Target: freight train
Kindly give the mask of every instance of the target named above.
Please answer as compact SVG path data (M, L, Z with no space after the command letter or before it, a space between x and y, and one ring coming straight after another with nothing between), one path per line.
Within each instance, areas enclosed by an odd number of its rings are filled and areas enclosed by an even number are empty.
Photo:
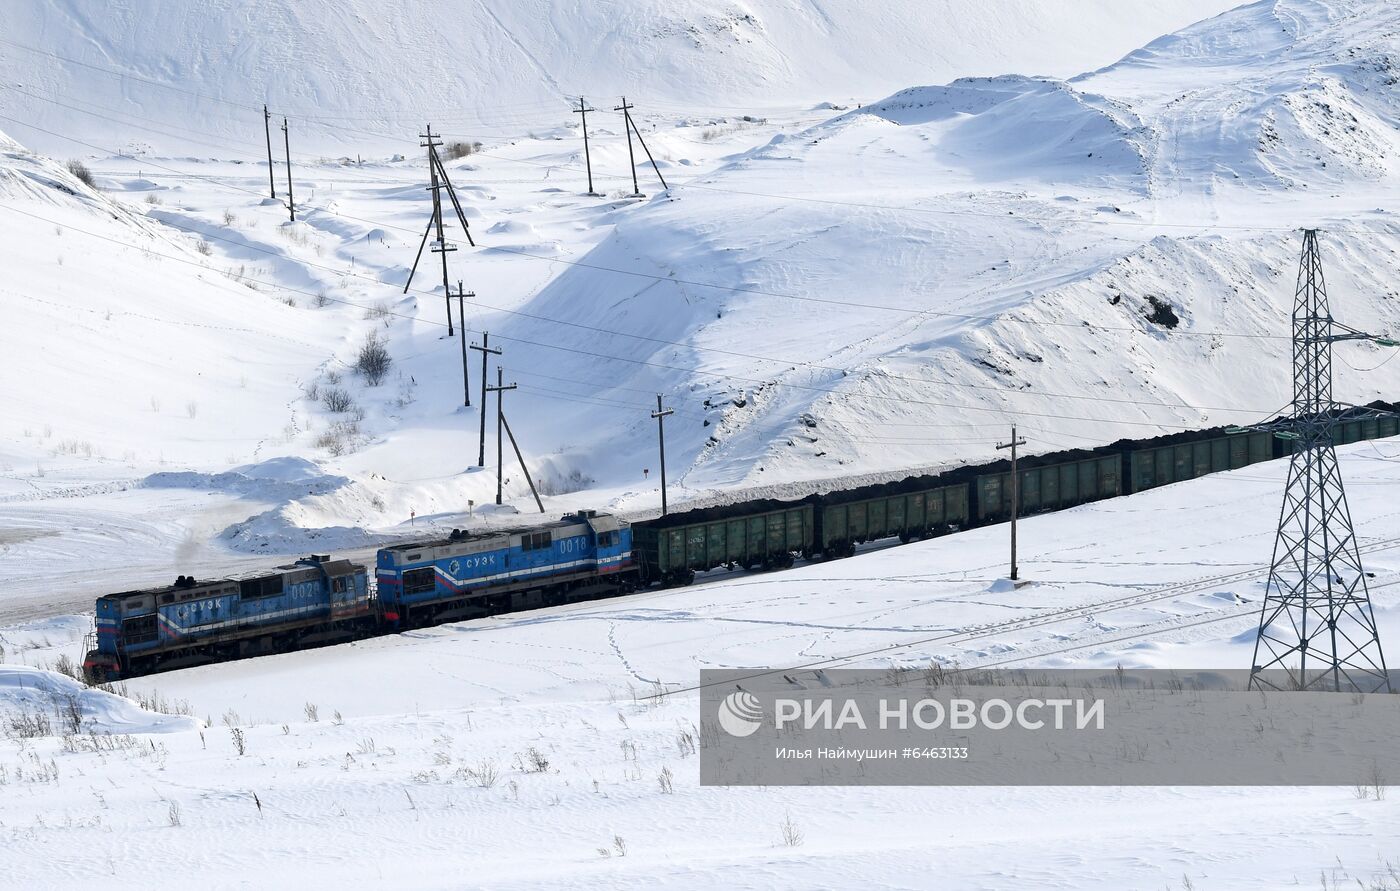
M722 567L781 569L798 560L837 559L853 554L858 544L897 537L903 542L1003 521L1011 513L1010 463L998 462L815 495L796 501L757 500L683 512L631 523L603 511L582 511L536 527L468 532L454 530L446 538L385 547L377 552L373 578L364 564L318 556L234 578L198 581L185 575L165 587L104 595L96 601L96 628L88 643L83 672L93 684L182 667L329 644L443 622L622 594L651 585L688 585L697 573ZM1284 456L1292 445L1263 433L1212 429L1024 458L1018 464L1018 514L1060 510ZM1342 417L1334 431L1337 444L1400 435L1400 414ZM1394 413L1400 406L1377 402L1369 407Z

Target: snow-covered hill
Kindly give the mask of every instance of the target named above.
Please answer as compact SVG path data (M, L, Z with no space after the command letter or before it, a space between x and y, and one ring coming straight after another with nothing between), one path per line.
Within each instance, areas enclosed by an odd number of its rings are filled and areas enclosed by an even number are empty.
M429 119L452 133L481 138L546 129L569 119L566 96L589 95L610 108L622 93L641 101L644 109L675 114L752 113L787 104L879 97L905 84L1012 70L1066 76L1100 65L1165 32L1234 5L1233 0L1006 0L991 5L970 0L882 4L877 11L847 0L610 0L577 4L540 0L470 3L364 0L152 0L94 3L84 0L8 3L0 49L0 103L3 113L45 129L72 133L77 126L88 141L130 147L262 154L261 105L293 118L298 149L369 154L408 142ZM7 124L18 138L46 151L73 151L54 135Z
M683 342L700 368L729 377L667 381L725 410L711 413L712 425L683 432L697 458L684 481L692 485L733 485L990 455L995 434L981 431L1019 419L1041 449L1264 417L1288 401L1288 322L1301 226L1323 227L1326 265L1338 317L1371 330L1400 330L1395 302L1400 101L1393 88L1400 10L1389 4L1279 0L1244 7L1160 40L1110 67L1066 82L1016 76L964 79L946 86L913 88L741 154L715 172L685 181L629 218L589 258L613 267L629 256L675 284L634 288L617 310L665 318L665 340ZM1400 369L1374 347L1346 347L1337 366L1339 396L1358 401L1400 392ZM551 317L617 293L623 282L586 267L567 270L532 304ZM651 356L658 365L685 354L666 344ZM626 349L612 338L604 352Z
M588 197L578 124L559 111L533 137L485 139L483 150L448 162L479 246L453 254L451 276L475 293L466 310L472 339L489 330L513 390L505 409L550 512L588 506L646 513L657 506L655 394L677 411L666 423L672 500L804 492L839 480L986 459L1015 422L1039 452L1271 415L1288 401L1288 315L1301 226L1319 226L1336 316L1363 329L1400 332L1396 98L1398 9L1376 0L1266 0L1208 19L1071 80L1035 75L1038 49L1009 42L1021 71L904 88L859 107L827 107L808 54L782 78L748 63L702 74L679 69L656 81L706 97L715 77L750 77L756 95L806 95L758 114L650 110L640 122L668 190L638 153L643 200L633 199L627 140L611 112L590 118L595 184L605 197ZM476 470L478 404L464 408L459 340L445 336L440 274L427 256L410 291L402 291L427 215L423 164L412 139L353 163L293 152L298 220L286 219L284 168L273 201L258 153L224 153L225 104L200 100L201 154L107 154L99 130L81 149L103 191L81 187L56 164L10 145L1 291L16 308L2 341L24 368L46 369L0 420L0 451L14 565L140 559L177 573L193 555L366 546L382 537L495 520L495 454ZM164 24L183 41L150 41L181 58L124 86L149 115L106 122L130 140L180 142L162 116L191 96L149 85L158 76L207 92L269 51L254 39L231 61L198 59L219 33L179 10ZM43 33L68 57L96 29L108 65L150 63L108 19L54 19L26 10L16 33ZM1376 346L1338 346L1337 396L1355 401L1400 395L1400 366ZM930 6L907 6L911 22L833 20L849 47L912 83L909 52L875 52L875 35L942 23ZM393 19L343 4L293 34L312 52L347 52L343 32L373 43ZM368 83L279 84L325 110L390 108ZM62 68L91 89L48 109L61 129L104 121L78 110L111 86L102 70ZM350 371L356 350L371 333L388 343L394 371L377 386ZM561 34L527 43L556 53L596 10L571 8L552 19ZM193 490L209 505L194 528L165 512ZM528 488L506 449L506 499L529 510ZM961 26L1011 41L992 13L963 11ZM795 9L776 5L755 12L771 35L801 32L772 24ZM208 6L208 18L230 32L247 7ZM54 583L77 598L93 583L75 570ZM66 531L113 523L112 546ZM376 81L426 96L396 68ZM1108 25L1084 61L1129 32ZM717 56L707 38L674 62ZM1168 8L1147 3L1133 29ZM583 56L541 67L567 73Z
M239 281L236 269L207 255L208 243L159 223L151 206L137 201L143 182L127 182L128 193L95 191L58 163L30 153L0 134L0 235L7 273L0 285L5 314L3 339L6 400L5 439L0 449L10 471L19 454L31 459L49 449L57 465L81 458L116 466L125 461L189 463L208 460L214 448L251 457L290 420L287 403L297 395L294 377L310 367L301 357L332 348L338 336L284 304L276 295ZM9 478L0 491L0 497L25 492ZM28 467L42 479L46 468Z

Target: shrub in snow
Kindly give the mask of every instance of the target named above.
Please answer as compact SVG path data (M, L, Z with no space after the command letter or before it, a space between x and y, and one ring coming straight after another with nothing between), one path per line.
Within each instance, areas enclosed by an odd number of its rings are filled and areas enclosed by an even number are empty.
M90 170L80 160L74 159L67 162L66 167L71 174L90 188L96 188L96 182Z
M362 375L369 386L377 386L382 382L392 365L392 359L376 331L370 331L361 347L354 366L356 372Z
M328 387L320 391L322 405L329 411L339 413L347 412L353 404L350 394L344 389L337 387Z

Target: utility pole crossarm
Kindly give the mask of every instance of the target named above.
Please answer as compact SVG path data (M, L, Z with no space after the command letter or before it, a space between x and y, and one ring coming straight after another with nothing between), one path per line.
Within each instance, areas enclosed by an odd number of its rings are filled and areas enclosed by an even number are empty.
M1400 347L1400 341L1385 335L1378 335L1362 331L1334 320L1328 319L1332 329L1339 329L1344 333L1331 335L1326 339L1330 342L1355 341L1369 341L1385 347Z

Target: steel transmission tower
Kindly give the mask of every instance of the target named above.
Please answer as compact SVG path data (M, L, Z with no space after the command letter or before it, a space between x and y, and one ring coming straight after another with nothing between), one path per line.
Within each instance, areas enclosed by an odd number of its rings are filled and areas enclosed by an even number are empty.
M1260 427L1292 443L1292 454L1251 670L1251 688L1387 691L1391 689L1334 446L1334 430L1341 412L1351 408L1332 399L1332 345L1338 341L1367 340L1393 347L1396 342L1349 328L1331 318L1319 256L1316 230L1305 230L1293 315L1293 396L1291 417ZM1383 414L1366 408L1361 417Z

